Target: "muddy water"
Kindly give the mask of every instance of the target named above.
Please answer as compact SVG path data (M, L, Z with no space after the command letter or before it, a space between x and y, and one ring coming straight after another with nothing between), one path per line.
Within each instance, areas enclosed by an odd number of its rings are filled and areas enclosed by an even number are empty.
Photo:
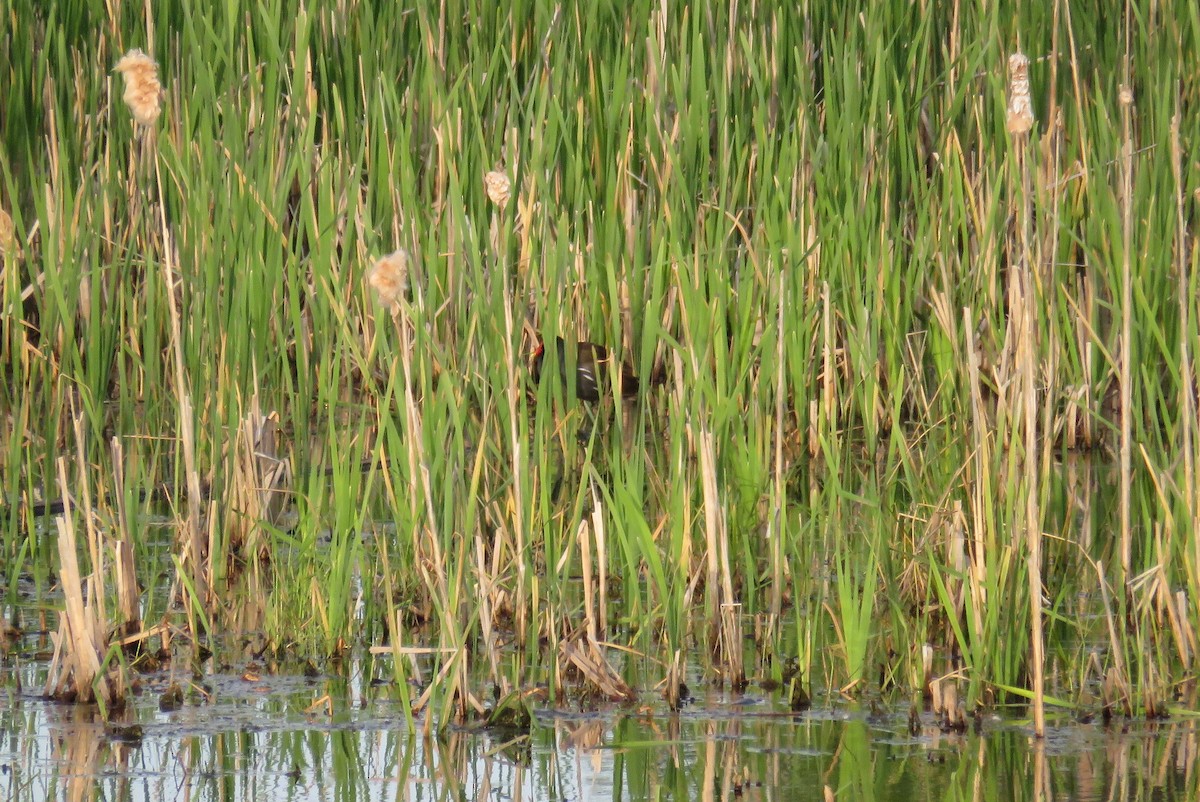
M539 709L531 730L522 734L453 728L439 736L410 732L394 685L369 683L361 664L351 663L345 675L304 677L300 672L271 674L252 664L181 677L163 673L143 676L141 690L118 726L100 724L93 709L45 702L36 695L45 674L45 662L19 658L15 649L0 659L0 799L21 802L48 800L465 800L821 799L827 787L836 799L881 801L922 799L1193 800L1200 798L1197 720L1081 724L1066 718L1054 723L1046 740L1037 742L1021 719L985 718L965 734L941 733L926 712L916 732L910 730L908 699L878 699L868 708L818 699L818 708L800 715L790 714L780 694L754 689L745 694L703 690L680 714L670 714L652 689L644 689L641 705L586 710ZM162 693L173 680L185 688L181 707L165 712L158 708Z

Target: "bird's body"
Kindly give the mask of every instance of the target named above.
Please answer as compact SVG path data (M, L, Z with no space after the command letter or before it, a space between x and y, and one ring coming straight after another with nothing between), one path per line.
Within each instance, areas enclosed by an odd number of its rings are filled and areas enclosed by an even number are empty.
M607 374L610 369L609 364L614 358L605 347L590 342L580 341L571 346L560 337L556 339L559 377L565 387L572 362L574 366L574 382L576 398L590 402L598 402L603 394L602 389L608 386ZM620 362L618 368L620 377L618 388L621 398L629 398L636 396L640 385L639 380L628 363ZM533 353L532 374L535 381L540 381L545 348L544 343L539 340ZM568 348L574 347L573 360Z

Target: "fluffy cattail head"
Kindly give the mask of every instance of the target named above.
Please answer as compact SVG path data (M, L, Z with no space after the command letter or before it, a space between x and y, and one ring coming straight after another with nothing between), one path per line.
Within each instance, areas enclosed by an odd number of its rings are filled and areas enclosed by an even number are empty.
M164 93L157 74L158 68L156 62L140 49L134 49L126 53L117 63L114 70L122 74L125 81L124 101L130 109L137 123L144 126L152 126L161 114L161 103Z
M484 182L487 195L491 201L499 207L504 208L509 200L511 193L511 183L506 174L500 171L490 171L484 175Z
M382 257L375 261L368 273L367 280L382 302L391 308L393 312L398 310L401 301L408 291L411 256L405 249L401 248L394 252Z
M15 228L12 219L4 209L0 207L0 255L15 250Z
M1033 126L1034 118L1030 96L1028 73L1029 59L1022 53L1018 52L1011 55L1008 62L1009 74L1009 100L1007 118L1007 129L1011 134L1027 134Z

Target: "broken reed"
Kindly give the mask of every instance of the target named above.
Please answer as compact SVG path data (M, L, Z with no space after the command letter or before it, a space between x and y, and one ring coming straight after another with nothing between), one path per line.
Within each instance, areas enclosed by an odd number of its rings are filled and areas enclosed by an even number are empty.
M1114 45L1077 18L1020 26L1038 119L1055 120L1015 185L1004 117L1005 33L994 22L930 14L918 27L898 5L861 18L837 9L636 8L618 29L592 9L573 17L484 15L470 38L429 9L373 24L289 5L274 19L249 22L282 59L251 58L238 25L213 24L221 47L255 70L211 66L191 41L157 32L161 115L147 124L110 102L123 88L59 62L57 49L12 53L3 95L19 99L0 138L39 132L49 146L5 175L0 204L12 218L16 248L5 248L0 351L13 381L0 389L11 427L0 466L6 500L54 484L53 462L68 433L63 400L77 392L91 430L116 432L124 455L88 446L98 485L124 466L149 486L170 483L193 633L261 625L278 644L302 637L308 650L393 642L402 674L434 683L428 701L453 715L479 701L464 659L480 648L492 682L515 690L546 669L563 690L572 656L646 654L678 678L691 660L728 682L775 672L793 655L815 688L869 689L882 674L911 689L925 686L925 647L934 646L933 677L963 676L969 706L1031 692L1037 565L1024 552L1042 534L1047 655L1078 641L1111 645L1099 667L1079 648L1058 678L1116 674L1138 700L1164 699L1165 665L1191 665L1198 592L1192 387L1197 330L1185 242L1192 169L1127 149L1169 145L1166 121L1191 107L1149 94L1112 124ZM263 549L261 592L243 590L227 488L242 452L233 446L252 399L280 417L282 455L296 468L295 526L249 526ZM552 383L528 386L530 331L605 342L646 376L662 365L669 382L634 404L583 409ZM1128 450L1120 472L1129 524L1118 551L1108 539L1100 463L1073 470L1064 443ZM27 515L4 529L9 580L47 555ZM1174 86L1184 66L1133 33L1132 67L1152 86ZM383 304L366 287L369 265L402 247L410 272ZM1110 604L1100 628L1071 602L1081 577L1098 577ZM74 32L90 63L118 63L106 40ZM899 37L931 72L906 70L884 44ZM1084 57L1100 78L1090 97L1076 92ZM312 64L336 42L361 58ZM1060 678L1056 698L1072 704L1085 687ZM1034 226L1016 248L1009 220ZM76 76L44 88L34 75ZM1098 41L1082 57L1069 42ZM235 615L256 600L259 616Z

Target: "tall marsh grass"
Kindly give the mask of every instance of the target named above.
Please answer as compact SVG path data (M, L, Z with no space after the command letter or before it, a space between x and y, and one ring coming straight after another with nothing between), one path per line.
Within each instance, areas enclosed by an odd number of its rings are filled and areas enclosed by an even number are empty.
M411 701L455 717L482 707L469 667L482 653L496 687L569 689L582 659L607 684L627 651L659 661L673 685L692 672L736 686L798 660L805 682L854 694L962 680L966 707L1025 700L1080 706L1105 679L1120 711L1158 714L1190 699L1200 601L1196 411L1197 300L1195 266L1198 17L1189 3L1130 3L1083 16L1069 5L888 4L862 14L836 3L592 6L481 3L216 6L120 4L16 0L0 21L0 266L1 540L7 610L25 576L45 595L55 563L37 501L57 492L56 459L82 449L93 489L123 487L124 519L137 521L158 498L174 521L177 595L153 594L152 622L186 601L192 635L264 627L273 642L321 652L394 644L395 673L427 684ZM581 404L553 381L532 384L527 359L535 336L601 341L642 375L668 378L632 403ZM246 516L248 454L237 435L253 412L276 422L272 458L291 467L291 484L256 490L289 495L290 516ZM1008 58L1026 53L1027 98L1009 115ZM96 493L77 519L106 515L118 498ZM238 616L239 598L263 607L261 616ZM81 410L84 437L63 409Z

